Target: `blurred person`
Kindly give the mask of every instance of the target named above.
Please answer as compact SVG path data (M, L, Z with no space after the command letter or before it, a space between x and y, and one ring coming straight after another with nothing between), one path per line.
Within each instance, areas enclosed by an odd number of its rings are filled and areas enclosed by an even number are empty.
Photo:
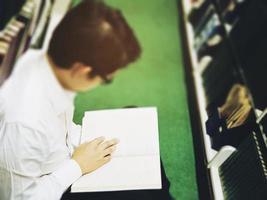
M77 194L70 194L67 190L73 182L83 175L91 172L109 162L118 142L116 139L106 140L102 137L79 145L79 140L81 132L81 127L72 121L74 108L73 102L76 92L91 90L102 84L108 84L118 71L139 58L141 51L140 46L132 30L122 16L121 12L106 5L101 1L87 0L70 10L58 25L54 31L47 51L30 49L20 58L11 76L4 84L0 90L0 200L53 200L74 198L79 199L150 199L170 199L168 191L169 185L163 170L163 178L165 190L151 191L139 191L90 194L91 193Z

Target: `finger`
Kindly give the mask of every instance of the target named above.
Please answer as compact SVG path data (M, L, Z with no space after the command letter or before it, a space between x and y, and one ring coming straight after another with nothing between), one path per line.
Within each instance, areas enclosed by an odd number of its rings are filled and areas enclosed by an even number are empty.
M98 145L102 143L103 141L104 143L105 138L103 137L99 137L95 139L92 141L92 142Z
M116 146L111 146L113 147L110 147L106 149L103 151L103 155L104 157L111 154L116 150Z
M103 159L103 162L104 164L109 162L111 159L112 158L111 155L107 155L109 156L105 156Z
M100 147L102 149L106 149L117 144L118 144L119 140L117 139L114 139L107 141L101 144Z

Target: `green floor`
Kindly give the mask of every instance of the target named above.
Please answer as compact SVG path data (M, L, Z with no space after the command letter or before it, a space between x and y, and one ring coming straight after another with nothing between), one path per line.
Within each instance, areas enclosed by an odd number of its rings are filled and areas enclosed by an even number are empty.
M154 106L158 107L159 115L160 141L161 155L166 171L168 177L171 182L171 192L174 198L180 200L193 200L198 199L195 170L192 139L184 79L181 51L181 43L179 35L177 5L176 0L105 0L108 4L121 9L130 24L134 29L141 43L143 51L141 59L124 70L117 75L113 83L109 86L100 87L90 92L79 94L76 100L76 110L74 118L75 122L80 123L84 112L88 110L93 110L109 108L120 108L128 105L145 106Z

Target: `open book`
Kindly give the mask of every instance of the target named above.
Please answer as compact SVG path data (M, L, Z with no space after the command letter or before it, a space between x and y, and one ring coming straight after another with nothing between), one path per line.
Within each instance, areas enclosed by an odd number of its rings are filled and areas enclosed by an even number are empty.
M128 190L151 189L161 189L161 182L160 158L159 143L157 108L151 107L146 108L137 108L117 109L94 111L86 112L83 121L81 142L89 141L101 136L103 136L107 139L118 138L120 141L115 152L114 153L111 161L93 172L83 176L74 183L71 188L71 192L86 192L107 191Z

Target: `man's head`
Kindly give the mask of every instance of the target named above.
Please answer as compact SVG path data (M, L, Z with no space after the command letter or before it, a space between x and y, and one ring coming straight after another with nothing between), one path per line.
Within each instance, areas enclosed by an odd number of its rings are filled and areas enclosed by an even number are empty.
M137 40L133 32L119 11L106 5L102 1L92 0L84 0L81 4L70 10L56 28L51 39L48 50L48 56L54 67L57 76L65 88L77 91L87 90L101 83L106 81L118 70L125 67L130 63L136 60L140 55L141 50Z

